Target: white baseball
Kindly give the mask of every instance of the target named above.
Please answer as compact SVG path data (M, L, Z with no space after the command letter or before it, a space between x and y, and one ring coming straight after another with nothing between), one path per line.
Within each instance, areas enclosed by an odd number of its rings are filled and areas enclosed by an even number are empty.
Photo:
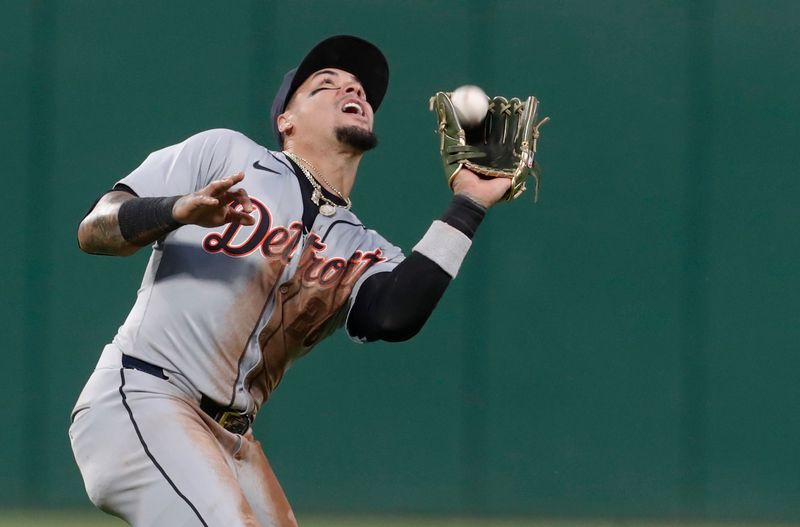
M467 127L476 125L483 120L488 110L488 98L486 94L480 87L473 85L466 85L458 88L452 93L451 100L456 110L459 119L462 125Z

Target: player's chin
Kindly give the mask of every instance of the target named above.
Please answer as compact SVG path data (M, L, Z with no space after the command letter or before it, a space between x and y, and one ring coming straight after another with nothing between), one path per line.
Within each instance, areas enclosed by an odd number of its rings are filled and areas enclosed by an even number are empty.
M349 146L358 151L363 152L373 149L378 145L378 139L375 133L367 128L355 125L338 126L335 130L337 140L343 144Z

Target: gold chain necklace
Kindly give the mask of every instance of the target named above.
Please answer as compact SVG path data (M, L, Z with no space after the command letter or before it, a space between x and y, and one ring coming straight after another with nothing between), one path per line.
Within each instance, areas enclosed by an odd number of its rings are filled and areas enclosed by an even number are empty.
M320 209L320 213L326 216L332 216L335 212L335 207L339 205L329 199L323 194L321 186L317 180L318 179L322 181L338 195L346 204L344 208L350 211L352 204L351 200L345 196L325 179L312 163L298 155L288 151L284 151L284 154L288 156L298 164L306 177L312 185L314 189L311 199ZM319 202L321 200L326 202L320 206Z

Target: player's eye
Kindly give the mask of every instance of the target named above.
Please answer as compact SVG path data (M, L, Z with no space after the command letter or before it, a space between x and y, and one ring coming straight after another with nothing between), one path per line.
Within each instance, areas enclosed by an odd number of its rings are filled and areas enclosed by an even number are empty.
M316 89L312 90L309 94L309 96L313 96L320 91L327 89L336 89L336 87L331 79L323 79L320 83Z

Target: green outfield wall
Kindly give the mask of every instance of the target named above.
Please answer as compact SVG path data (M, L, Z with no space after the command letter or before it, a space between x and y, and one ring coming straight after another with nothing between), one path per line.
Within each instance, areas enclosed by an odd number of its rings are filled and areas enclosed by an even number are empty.
M0 507L73 507L88 505L67 439L68 413L104 344L111 338L133 303L147 254L123 259L83 255L75 245L76 226L95 198L154 151L207 128L234 128L272 148L268 106L281 78L317 40L335 33L354 33L378 43L390 61L391 85L375 124L382 144L365 158L353 196L354 210L368 224L408 251L449 202L427 99L438 90L479 83L489 94L537 95L551 119L539 143L543 175L539 204L530 195L490 212L460 273L423 331L408 343L359 346L336 334L295 365L257 421L255 429L294 507L299 511L484 515L800 519L800 353L800 235L800 147L800 3L790 0L311 1L275 2L11 0L0 2L0 142L4 167L2 349L3 424L0 430Z

